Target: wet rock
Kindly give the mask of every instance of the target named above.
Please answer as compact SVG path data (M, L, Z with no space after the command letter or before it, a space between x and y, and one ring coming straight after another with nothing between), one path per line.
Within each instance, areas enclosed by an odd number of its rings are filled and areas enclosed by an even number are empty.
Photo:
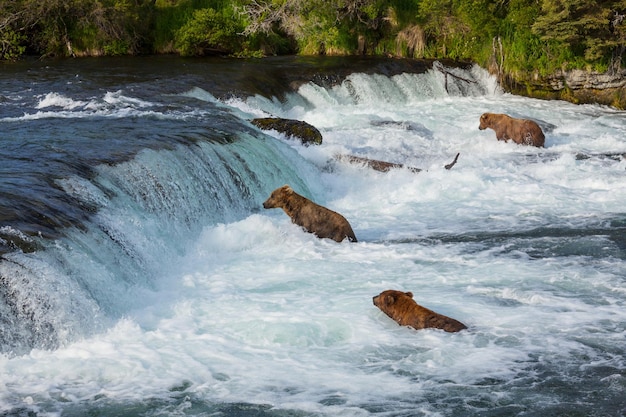
M516 79L509 77L503 81L505 89L515 94L546 99L558 99L580 104L588 103L609 105L621 109L626 109L626 70L617 71L612 73L601 73L594 71L577 70L558 71L551 75L542 77L537 74L527 75L521 79Z
M251 121L251 123L263 130L275 130L291 138L296 138L300 139L301 143L307 146L312 144L319 145L322 143L322 136L318 129L306 122L297 120L278 118L256 118Z
M25 253L32 253L38 249L38 244L30 237L18 231L16 231L8 227L2 227L0 230L0 255L14 251L19 250Z
M599 90L622 88L626 87L626 72L616 73L612 74L606 73L600 73L593 71L590 72L577 69L569 71L560 71L547 79L555 84L555 89L561 89L566 86L574 90L585 89L601 89Z

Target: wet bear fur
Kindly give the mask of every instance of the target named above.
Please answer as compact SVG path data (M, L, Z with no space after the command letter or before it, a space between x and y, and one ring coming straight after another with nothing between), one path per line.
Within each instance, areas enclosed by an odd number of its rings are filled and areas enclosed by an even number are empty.
M288 185L285 185L272 192L270 196L263 204L264 209L277 208L282 208L287 215L291 218L292 222L304 228L306 231L314 234L320 238L328 238L340 242L347 238L351 242L357 242L357 239L348 221L340 214L313 202L305 197L298 194Z
M513 118L505 114L483 113L480 118L479 130L483 130L487 128L491 128L495 131L497 139L505 141L512 140L518 144L534 146L539 147L543 147L545 142L545 137L543 131L537 123L531 120Z
M395 290L387 290L372 298L374 305L399 324L403 326L409 326L415 329L434 328L441 329L450 332L457 332L467 328L464 324L454 319L435 312L419 305L413 299L413 294L410 292L403 292Z

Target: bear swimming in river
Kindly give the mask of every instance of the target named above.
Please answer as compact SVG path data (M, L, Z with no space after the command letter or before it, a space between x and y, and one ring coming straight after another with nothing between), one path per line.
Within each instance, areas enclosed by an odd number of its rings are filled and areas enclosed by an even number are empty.
M293 223L303 227L306 231L314 234L320 238L329 238L341 243L346 238L351 242L357 242L357 239L348 221L340 214L317 204L303 196L298 195L288 184L274 190L270 196L263 204L264 209L277 208L282 208L291 219Z
M480 118L479 130L483 130L487 128L491 128L495 131L497 139L505 141L512 140L518 144L540 147L544 147L545 137L543 131L537 123L531 120L513 118L505 114L483 113Z
M442 329L448 332L457 332L467 328L464 324L452 318L440 314L419 305L413 299L413 294L410 292L403 292L395 290L387 290L372 298L374 305L399 324L403 326L409 326L415 329L434 328Z

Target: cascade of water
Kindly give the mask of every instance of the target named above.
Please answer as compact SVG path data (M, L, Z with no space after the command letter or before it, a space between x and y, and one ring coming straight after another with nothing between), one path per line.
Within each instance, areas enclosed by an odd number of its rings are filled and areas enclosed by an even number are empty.
M57 185L78 205L89 208L94 212L88 221L64 231L62 237L53 241L40 240L41 250L26 254L19 252L7 254L0 264L0 352L12 351L18 353L33 347L51 348L74 337L97 329L111 318L118 317L138 305L138 294L157 285L163 270L183 254L187 243L198 235L203 225L235 221L260 208L262 202L274 188L288 182L307 192L308 188L300 176L310 168L294 151L280 142L264 137L242 133L223 143L202 141L189 145L177 145L173 150L143 150L133 159L114 165L103 164L97 167L95 176L89 179L77 176L57 180Z
M241 120L264 112L285 117L299 118L304 108L343 105L376 106L384 103L402 106L426 100L457 96L476 96L500 92L486 71L476 66L467 69L446 67L436 62L431 69L423 73L402 73L391 75L352 73L333 85L320 85L312 81L304 84L294 93L288 94L285 101L258 96L248 99L244 108L228 107L203 89L194 88L179 96L204 103L192 114L213 120L206 132L192 130L191 137L174 138L169 150L159 149L161 137L149 137L140 130L135 141L124 145L126 156L117 159L98 148L95 139L110 142L131 127L106 121L117 134L90 134L90 141L84 143L80 135L68 140L77 142L61 152L62 143L55 144L60 156L53 160L56 165L71 164L66 176L52 180L53 188L36 193L32 198L54 193L56 205L32 202L44 212L55 210L59 219L50 225L46 238L22 236L20 231L5 227L0 232L0 245L4 244L2 237L10 237L30 253L17 252L5 255L0 265L0 352L22 352L34 347L54 347L81 334L99 329L108 319L120 316L137 304L137 293L156 286L164 266L185 253L187 243L194 239L202 225L234 222L257 210L271 190L288 182L305 194L310 191L306 178L316 178L315 168L290 147L257 135ZM52 118L69 118L88 127L94 114L109 117L111 112L128 124L133 117L153 117L164 109L160 104L129 97L118 91L80 100L55 92L43 94L35 104L36 113L6 120L10 123L24 121L36 132ZM158 116L155 123L163 126L184 117L178 110ZM85 150L85 160L79 163L68 158L78 145ZM428 129L416 122L415 128L429 134ZM58 136L51 135L49 141L58 142ZM55 229L70 224L61 231ZM41 187L49 187L48 180Z
M383 75L356 73L349 76L341 83L330 89L311 83L305 84L298 90L298 94L315 106L356 104L369 106L384 103L395 105L408 105L430 99L444 98L453 96L462 97L470 97L501 93L501 90L485 70L475 66L468 70L456 68L447 68L440 64L434 65L432 69L422 74L403 73L389 77Z

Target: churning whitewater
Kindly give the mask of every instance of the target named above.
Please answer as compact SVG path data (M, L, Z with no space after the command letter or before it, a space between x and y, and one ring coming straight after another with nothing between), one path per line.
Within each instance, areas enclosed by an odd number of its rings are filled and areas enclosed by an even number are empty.
M6 64L0 79L0 415L57 416L105 415L110 416L362 416L545 415L616 416L626 414L626 114L608 107L529 99L502 92L494 78L477 66L389 60L276 58L264 60L184 59L159 57ZM345 216L359 241L338 243L306 233L278 209L262 209L271 191L286 184L308 198ZM412 292L418 304L463 322L468 328L457 333L401 327L373 305L372 297L388 289ZM497 141L493 130L478 130L480 115L487 111L536 120L546 136L544 149ZM268 116L306 121L320 130L324 143L311 147L275 131L261 131L249 121ZM336 156L350 155L404 165L383 173ZM443 168L460 154L452 169Z

